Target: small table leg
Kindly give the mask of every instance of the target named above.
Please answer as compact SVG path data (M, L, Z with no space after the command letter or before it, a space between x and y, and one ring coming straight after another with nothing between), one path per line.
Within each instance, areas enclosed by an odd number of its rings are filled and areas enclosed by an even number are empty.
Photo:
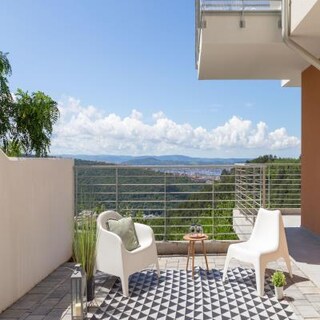
M188 244L188 254L187 259L186 270L188 270L189 260L189 259L191 252L191 241L189 241Z
M200 241L202 242L202 246L203 252L205 259L207 270L208 272L209 270L207 258L206 251L205 247L204 240Z
M195 243L194 241L190 242L192 243L192 277L194 280L194 271L195 255Z
M203 254L205 259L206 265L207 270L209 271L209 269L206 251L204 240L208 240L208 235L205 234L197 235L198 236L187 234L182 238L186 241L188 241L188 254L187 259L186 270L188 271L189 264L189 260L192 259L192 277L194 280L194 276L195 256L195 249L196 241L201 241Z

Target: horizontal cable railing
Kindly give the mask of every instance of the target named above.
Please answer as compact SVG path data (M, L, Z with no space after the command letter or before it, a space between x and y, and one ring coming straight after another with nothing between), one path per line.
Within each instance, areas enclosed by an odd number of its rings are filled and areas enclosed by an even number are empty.
M233 240L245 237L251 232L249 227L253 225L257 211L259 207L290 209L300 208L300 166L295 164L283 165L260 165L247 164L243 165L179 166L135 166L97 165L75 166L75 201L76 214L85 213L89 211L100 212L104 210L116 210L125 216L131 216L135 221L145 223L152 227L158 240L181 240L191 224L200 224L211 239L222 240Z

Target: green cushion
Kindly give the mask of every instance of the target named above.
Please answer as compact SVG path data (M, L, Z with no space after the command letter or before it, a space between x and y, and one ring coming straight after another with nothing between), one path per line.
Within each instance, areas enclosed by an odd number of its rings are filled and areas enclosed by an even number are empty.
M133 221L131 217L127 217L129 218L123 218L119 220L108 220L107 223L107 229L112 232L118 235L122 240L125 247L128 251L132 251L140 246L137 236Z

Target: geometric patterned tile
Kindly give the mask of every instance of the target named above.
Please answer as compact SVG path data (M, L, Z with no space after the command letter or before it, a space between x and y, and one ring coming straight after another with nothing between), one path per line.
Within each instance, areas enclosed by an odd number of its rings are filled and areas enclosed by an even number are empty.
M228 281L223 284L221 271L215 269L208 271L200 269L196 273L193 281L191 271L179 270L162 270L159 279L154 271L144 271L133 274L130 278L129 290L130 295L127 299L122 295L121 280L117 280L106 298L92 318L94 320L108 319L113 320L123 319L156 320L201 320L206 319L225 320L229 319L238 320L250 319L255 320L292 320L297 318L286 301L279 301L274 297L273 288L269 280L265 280L265 297L260 297L256 294L256 290L254 270L241 268L228 269Z

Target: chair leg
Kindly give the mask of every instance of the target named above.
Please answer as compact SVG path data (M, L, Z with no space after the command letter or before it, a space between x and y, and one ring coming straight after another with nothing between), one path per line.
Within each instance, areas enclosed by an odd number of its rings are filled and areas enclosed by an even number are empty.
M157 274L159 278L160 276L160 271L158 258L156 258L156 263L155 263L157 271Z
M125 275L124 274L121 278L120 276L122 286L123 296L128 297L129 295L129 277Z
M289 254L285 256L284 259L288 270L291 278L293 277L292 272L292 268L290 259Z
M232 259L232 257L229 253L228 251L226 258L224 267L222 281L224 282L226 278L227 274L228 267L231 259Z
M261 262L254 264L255 269L256 283L257 292L259 296L263 296L264 294L264 289L265 271L265 265L261 264Z

